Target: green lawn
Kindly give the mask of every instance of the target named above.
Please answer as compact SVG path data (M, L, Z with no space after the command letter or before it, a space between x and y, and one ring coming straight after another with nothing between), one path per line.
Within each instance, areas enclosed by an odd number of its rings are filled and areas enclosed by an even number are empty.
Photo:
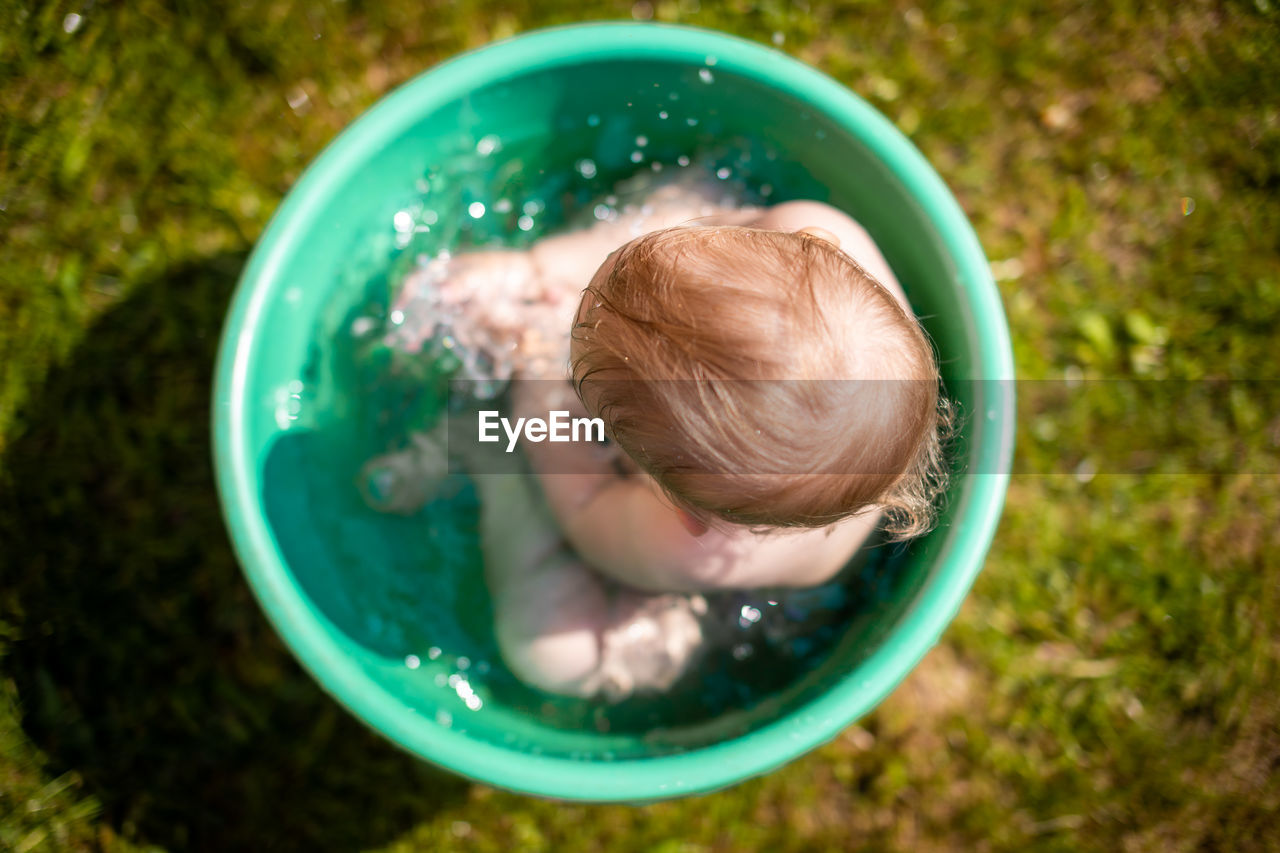
M369 732L320 691L276 639L240 576L220 520L209 461L208 394L221 317L247 253L285 192L323 145L389 89L455 53L523 30L588 18L647 16L725 30L785 49L867 97L914 140L957 194L997 269L1022 378L1265 379L1280 378L1280 3L1173 2L1165 12L1119 2L872 2L663 0L637 3L235 2L0 3L0 770L0 848L19 850L717 850L1280 850L1280 415L1240 386L1224 406L1170 409L1178 437L1136 434L1105 392L1083 394L1069 412L1026 394L1019 416L1018 470L1075 471L1057 461L1120 457L1134 442L1192 474L1016 476L989 563L944 641L882 707L832 743L778 772L715 795L640 808L569 806L508 794L433 772ZM1199 448L1229 448L1202 465Z

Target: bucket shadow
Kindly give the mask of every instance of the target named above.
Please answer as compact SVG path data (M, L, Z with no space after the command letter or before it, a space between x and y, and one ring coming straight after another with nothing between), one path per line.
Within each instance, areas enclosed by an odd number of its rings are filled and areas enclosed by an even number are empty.
M229 546L216 495L211 459L209 403L218 331L244 255L224 255L146 283L97 321L65 365L53 371L22 414L25 426L4 451L5 479L0 482L0 617L10 626L11 643L0 667L16 687L25 733L47 755L51 774L74 770L103 805L103 817L128 838L176 849L356 849L388 842L465 795L468 784L411 758L366 728L322 692L279 641L253 599Z

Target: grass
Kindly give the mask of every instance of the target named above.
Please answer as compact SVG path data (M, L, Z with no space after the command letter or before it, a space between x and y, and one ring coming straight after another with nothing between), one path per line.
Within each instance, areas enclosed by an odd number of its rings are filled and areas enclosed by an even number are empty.
M1170 411L1181 439L1132 435L1122 408L1096 385L1067 411L1029 395L1020 410L1018 470L1068 473L1016 476L989 564L944 640L887 703L829 745L775 773L714 795L638 808L545 803L440 775L375 737L319 691L273 635L240 577L219 517L209 462L208 387L221 317L243 260L283 195L325 143L389 89L454 53L523 30L581 19L644 16L711 27L780 46L862 93L913 139L957 194L998 271L1022 378L1276 379L1275 335L1280 307L1280 15L1273 1L1138 4L837 2L425 3L0 3L0 847L16 850L348 849L603 850L1263 850L1280 848L1280 559L1277 413L1240 386L1226 406ZM1083 460L1120 457L1138 440L1159 458L1184 460L1182 475L1091 474ZM1231 454L1197 468L1198 449L1223 445Z

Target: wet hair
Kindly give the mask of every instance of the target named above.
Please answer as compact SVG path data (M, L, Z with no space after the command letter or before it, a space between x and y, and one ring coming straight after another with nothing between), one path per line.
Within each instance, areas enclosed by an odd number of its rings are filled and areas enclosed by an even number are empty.
M573 381L588 411L604 420L607 434L683 508L704 523L726 522L758 528L822 527L877 506L885 511L884 527L893 538L906 539L927 531L934 523L936 498L946 486L944 447L952 424L951 408L941 392L933 347L918 322L882 285L832 243L811 235L729 226L681 227L654 232L624 245L608 273L603 267L589 286L574 330Z

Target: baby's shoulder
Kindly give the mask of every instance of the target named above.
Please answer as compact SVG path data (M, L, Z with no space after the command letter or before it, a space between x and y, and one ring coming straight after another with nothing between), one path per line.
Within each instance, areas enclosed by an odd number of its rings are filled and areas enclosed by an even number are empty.
M808 227L819 227L831 232L841 239L842 245L869 239L865 230L853 218L843 211L826 203L812 200L795 200L781 203L767 208L757 222L757 227L786 231L793 231Z
M839 239L840 249L884 285L908 311L909 307L904 293L888 263L867 230L848 214L826 203L809 200L798 200L780 203L767 209L753 225L760 228L784 231L796 231L804 228L817 227L830 232Z

